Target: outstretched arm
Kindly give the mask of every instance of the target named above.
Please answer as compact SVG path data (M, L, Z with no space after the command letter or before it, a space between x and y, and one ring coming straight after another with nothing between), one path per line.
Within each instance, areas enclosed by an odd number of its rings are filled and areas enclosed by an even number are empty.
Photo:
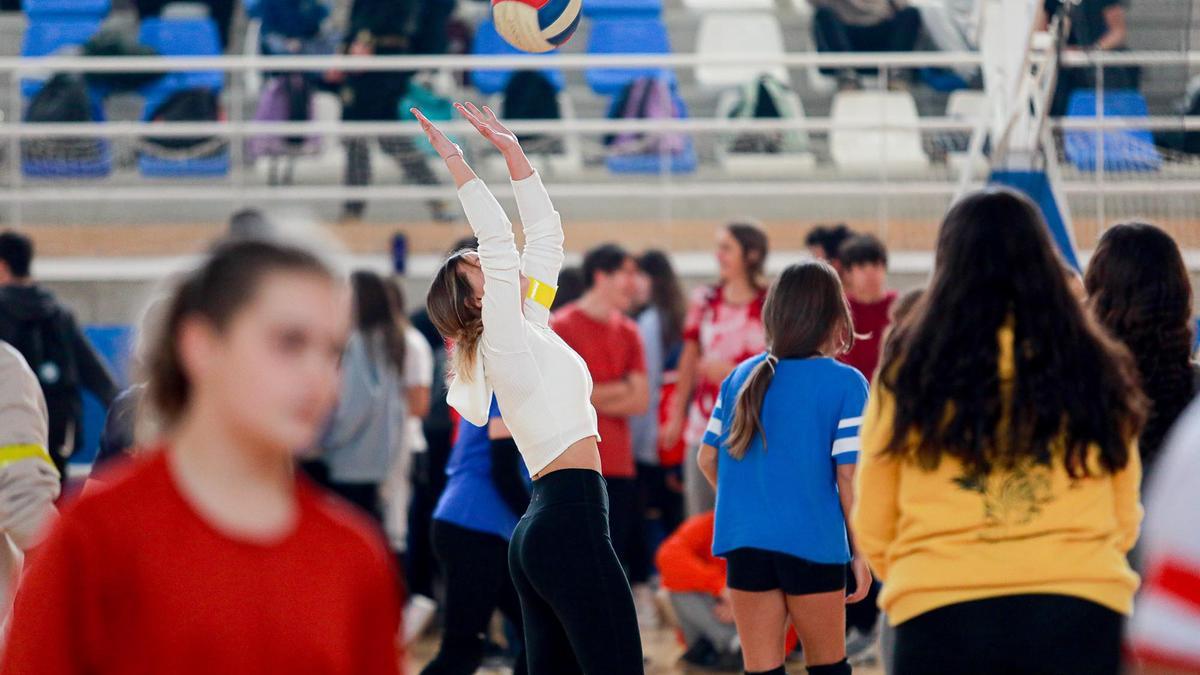
M420 122L432 145L445 162L455 180L466 217L479 242L478 252L479 264L484 276L484 291L481 303L481 310L484 327L483 340L486 345L500 352L521 351L525 346L523 325L520 274L520 260L508 217L494 196L466 163L460 148L418 110L414 108L412 112Z
M553 299L564 258L563 248L564 237L560 216L555 210L546 190L522 149L516 136L502 124L493 111L486 106L481 110L469 103L458 108L473 126L500 151L508 166L525 236L525 245L522 257L522 271L531 284L525 304L525 317L538 325L547 325L550 316L549 307Z

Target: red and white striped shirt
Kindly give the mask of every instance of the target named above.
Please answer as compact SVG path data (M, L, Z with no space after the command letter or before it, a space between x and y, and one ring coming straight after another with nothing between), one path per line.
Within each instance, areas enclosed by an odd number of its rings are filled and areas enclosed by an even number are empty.
M1146 574L1145 583L1136 604L1129 632L1129 645L1133 656L1142 662L1200 674L1200 523L1200 401L1192 405L1171 435L1167 449L1155 472L1146 507L1147 518L1142 543Z

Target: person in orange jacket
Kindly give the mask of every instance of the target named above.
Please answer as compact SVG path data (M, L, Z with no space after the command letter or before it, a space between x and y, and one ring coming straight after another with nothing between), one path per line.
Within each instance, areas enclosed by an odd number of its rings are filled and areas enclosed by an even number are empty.
M660 572L662 585L668 592L688 648L682 659L690 665L738 670L741 665L740 645L726 588L726 561L712 555L714 519L714 511L710 510L689 518L661 544L656 555L656 564Z

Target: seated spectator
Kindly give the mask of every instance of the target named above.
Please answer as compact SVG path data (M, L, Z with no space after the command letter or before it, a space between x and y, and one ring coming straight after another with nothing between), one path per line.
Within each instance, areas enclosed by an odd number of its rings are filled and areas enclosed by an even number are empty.
M231 27L235 5L235 0L195 0L200 4L204 5L208 8L209 16L213 19L217 26L221 44L223 49L228 48ZM165 8L176 0L134 0L133 4L138 16L139 21L143 19L160 16Z
M945 52L970 52L977 51L979 47L981 4L980 0L942 0L942 2L920 7L924 28L938 50ZM977 65L955 65L951 69L967 82L971 82L978 77L979 69Z
M880 356L883 336L890 323L889 312L898 295L897 291L887 288L887 251L883 243L874 235L858 235L844 242L841 246L838 254L845 291L854 321L854 327L857 337L851 350L841 356L840 360L856 368L869 380L873 379Z
M922 19L917 9L907 6L907 0L808 0L816 10L813 21L814 39L819 52L901 52L914 50ZM825 74L838 76L841 89L859 88L858 73L877 73L877 68L860 69L857 73L853 68L821 69ZM897 83L907 77L907 72L890 74L889 82Z
M740 644L726 587L726 561L712 555L715 512L711 510L687 519L659 548L655 561L661 575L662 586L667 590L687 646L683 661L691 665L705 668L736 669L741 665Z
M261 48L263 53L268 55L289 54L328 54L333 52L335 46L326 40L326 45L318 44L322 26L330 14L330 7L320 0L262 0L260 7L262 20L261 39Z
M1098 50L1103 51L1125 50L1127 35L1126 12L1120 0L1081 0L1065 3L1061 0L1045 0L1041 8L1036 29L1046 30L1052 17L1060 11L1065 11L1067 20L1065 52ZM1060 68L1055 93L1051 108L1051 115L1061 115L1065 113L1070 94L1077 89L1095 88L1096 84L1096 69L1091 66ZM1104 69L1104 87L1109 90L1120 89L1138 89L1141 71L1135 66L1109 66Z

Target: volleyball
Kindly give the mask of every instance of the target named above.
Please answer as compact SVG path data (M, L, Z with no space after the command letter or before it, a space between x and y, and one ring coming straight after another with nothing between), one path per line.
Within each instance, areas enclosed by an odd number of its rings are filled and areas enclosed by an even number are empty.
M522 51L536 53L549 52L566 43L577 29L581 15L582 0L492 0L493 17L496 30L509 44Z

